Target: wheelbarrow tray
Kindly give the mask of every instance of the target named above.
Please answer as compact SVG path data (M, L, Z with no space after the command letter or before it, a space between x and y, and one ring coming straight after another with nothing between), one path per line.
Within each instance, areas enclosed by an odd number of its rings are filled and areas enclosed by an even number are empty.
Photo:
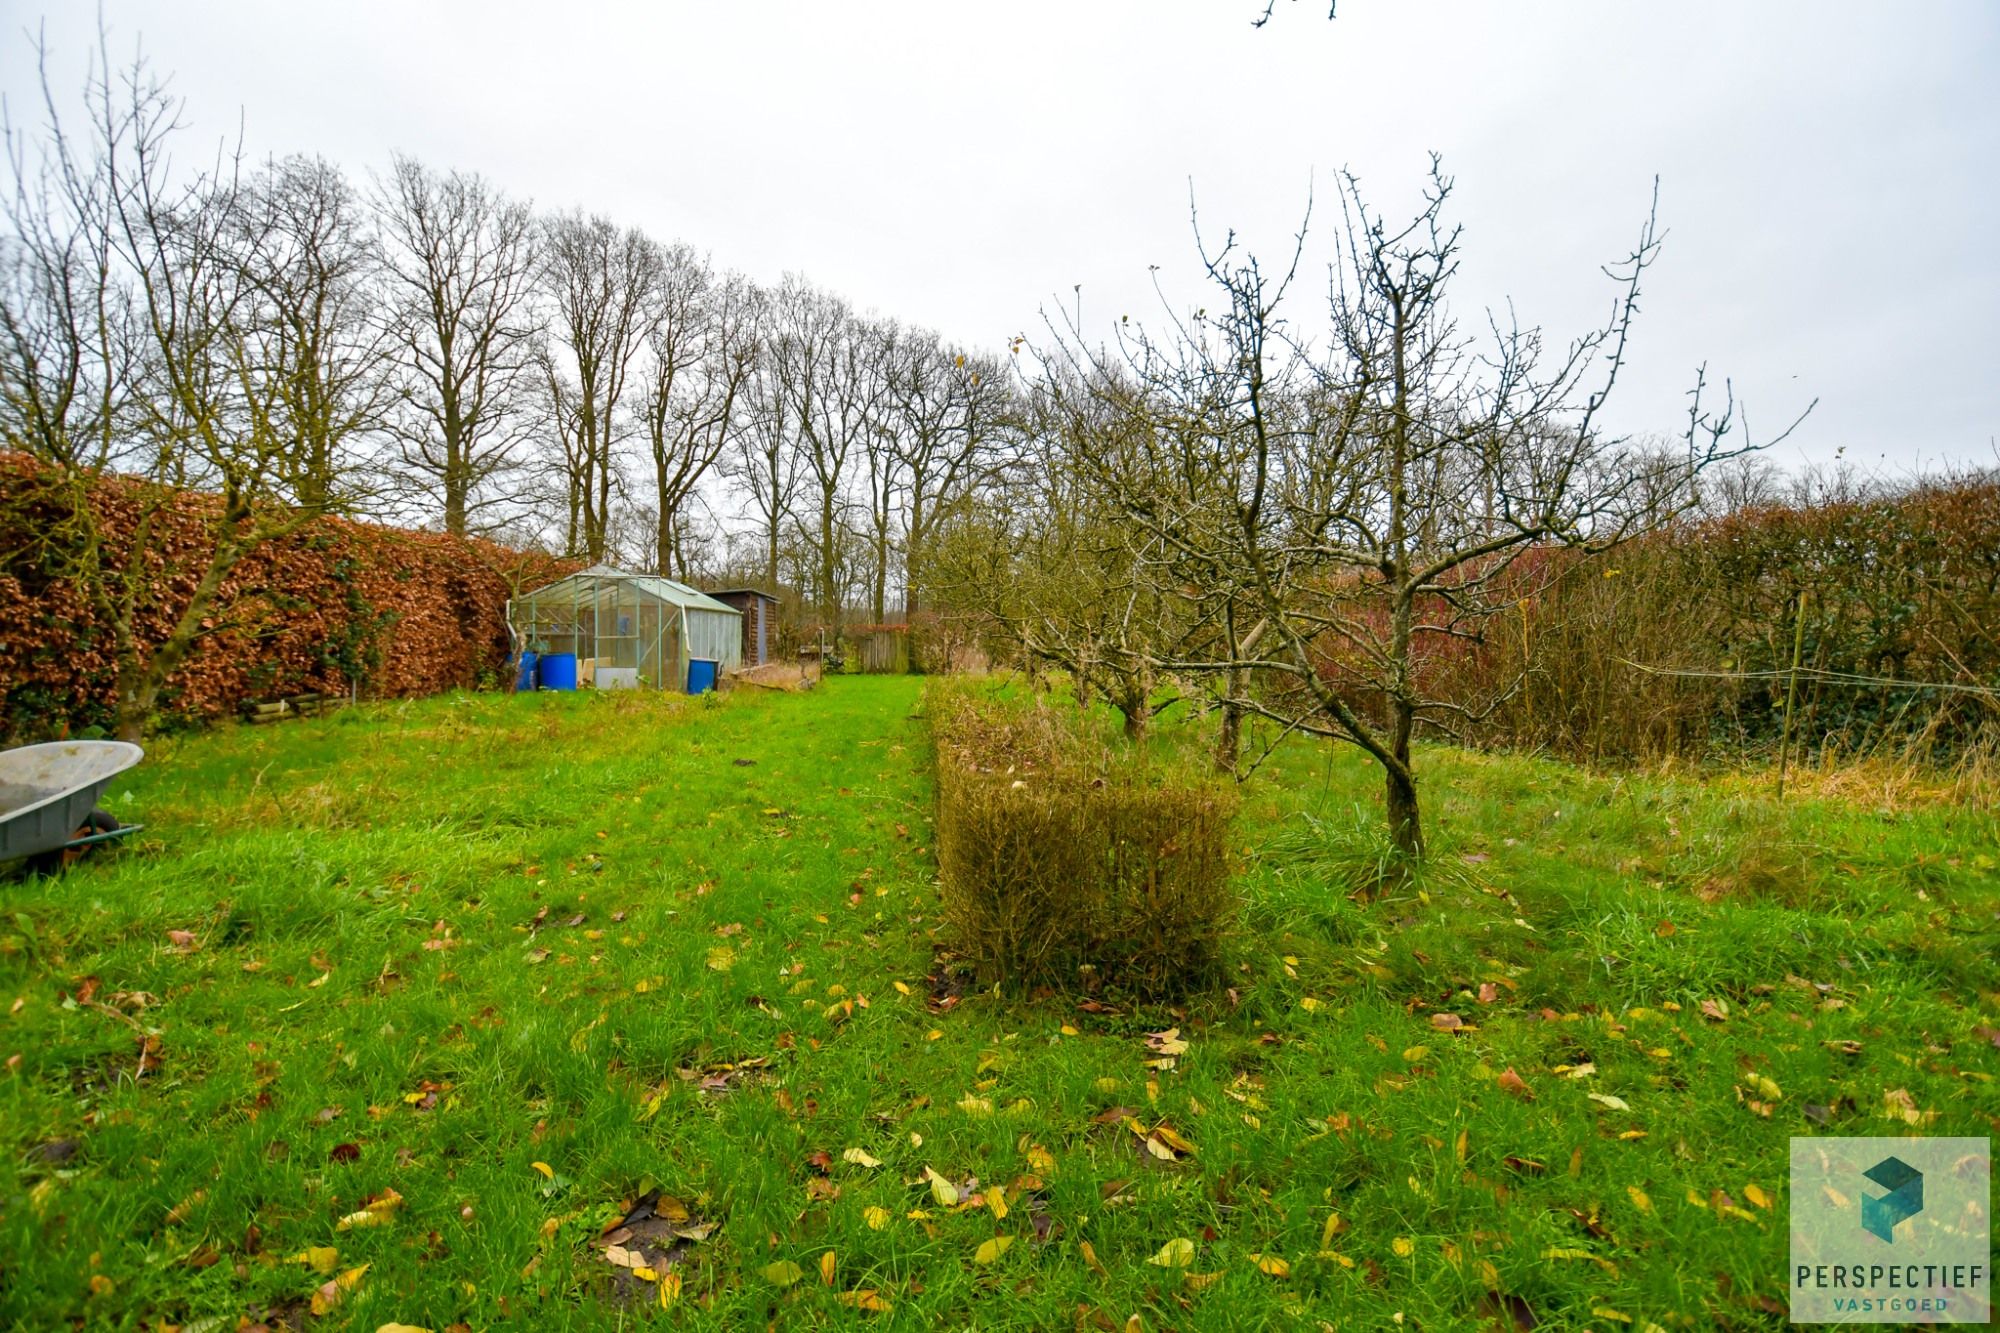
M127 742L80 740L26 746L0 752L0 863L55 851L78 842L77 832L90 823L90 816L109 781L144 758L141 747Z

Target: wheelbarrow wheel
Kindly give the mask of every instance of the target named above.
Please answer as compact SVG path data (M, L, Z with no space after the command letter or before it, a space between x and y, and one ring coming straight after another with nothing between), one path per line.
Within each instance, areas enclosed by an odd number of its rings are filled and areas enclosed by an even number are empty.
M30 874L53 877L84 856L91 848L87 847L64 847L37 854L27 859L26 868ZM101 808L93 808L73 835L78 838L116 831L122 826L119 820Z

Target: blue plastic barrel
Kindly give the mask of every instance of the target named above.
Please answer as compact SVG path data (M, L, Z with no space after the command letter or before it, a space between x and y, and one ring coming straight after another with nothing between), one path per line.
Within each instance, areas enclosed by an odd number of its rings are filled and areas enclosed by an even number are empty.
M577 656L573 653L543 655L539 662L540 687L544 689L574 691L577 687Z
M715 689L717 683L719 663L711 660L691 659L688 670L687 691L690 695L698 695Z
M514 688L516 692L532 692L537 686L537 668L538 654L530 650L522 652L518 660L518 672Z

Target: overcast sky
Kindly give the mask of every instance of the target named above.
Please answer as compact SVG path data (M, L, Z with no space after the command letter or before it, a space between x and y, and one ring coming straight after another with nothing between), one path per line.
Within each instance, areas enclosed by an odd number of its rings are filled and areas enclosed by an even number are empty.
M1081 284L1086 322L1156 311L1148 266L1159 265L1176 296L1193 293L1190 186L1208 231L1232 227L1264 254L1285 251L1315 181L1327 206L1333 172L1353 168L1375 204L1394 214L1413 200L1432 150L1443 153L1466 229L1462 313L1512 298L1521 317L1566 337L1605 317L1612 291L1596 268L1631 249L1657 174L1668 241L1650 282L1616 421L1629 430L1675 430L1695 365L1732 378L1760 433L1821 400L1780 461L1846 457L1894 472L1944 460L1992 461L2000 423L2000 6L1984 0L1919 4L1430 0L1344 0L1331 24L1320 0L1283 0L1267 28L1250 26L1263 0L1066 0L756 3L257 2L103 0L115 54L142 46L187 101L187 120L206 139L243 131L251 153L319 152L362 176L400 149L440 166L475 169L544 207L580 206L699 248L763 281L797 270L858 304L996 348ZM15 120L36 112L30 30L44 24L58 82L79 86L96 33L90 4L1 0L0 84ZM1311 246L1323 265L1332 211L1323 205ZM1308 327L1318 311L1310 289L1292 317Z

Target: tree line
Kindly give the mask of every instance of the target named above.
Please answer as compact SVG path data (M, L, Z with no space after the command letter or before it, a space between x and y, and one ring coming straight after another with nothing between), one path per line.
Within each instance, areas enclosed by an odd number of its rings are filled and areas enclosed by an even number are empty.
M883 620L918 582L925 545L1012 414L1005 359L956 345L935 332L864 312L797 275L762 287L696 250L579 210L542 212L476 173L439 169L403 155L361 180L318 156L252 161L226 145L205 156L176 99L143 60L115 71L100 49L78 118L43 75L40 124L6 127L11 178L0 250L0 438L75 480L106 470L223 495L215 558L200 583L218 583L245 549L316 515L339 512L690 577L721 573L792 588L834 624L852 607ZM75 561L112 603L144 598L137 580L125 587L82 533Z

